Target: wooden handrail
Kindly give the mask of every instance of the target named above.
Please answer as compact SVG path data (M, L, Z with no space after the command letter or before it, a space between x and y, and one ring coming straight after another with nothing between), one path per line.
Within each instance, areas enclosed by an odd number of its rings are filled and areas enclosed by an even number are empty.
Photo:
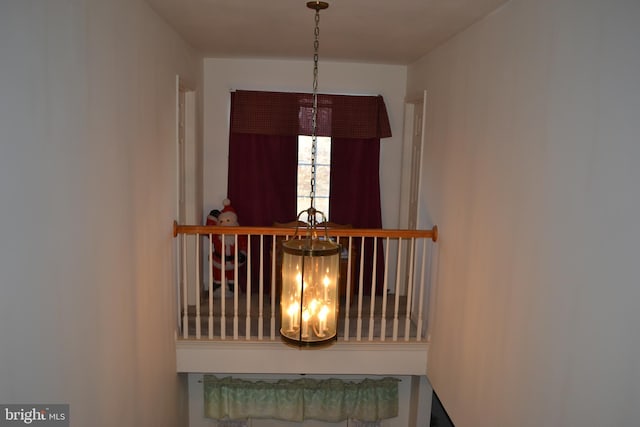
M214 226L192 225L180 225L174 220L173 229L173 235L175 238L179 234L186 234L190 235L199 234L213 234L217 235L221 234L258 235L267 235L288 236L293 235L294 229L290 228L276 227L234 226ZM356 237L405 238L431 238L434 243L438 238L438 227L434 225L433 229L423 230L393 229L375 229L353 228L329 228L327 231L328 235L334 237L345 237L352 236Z

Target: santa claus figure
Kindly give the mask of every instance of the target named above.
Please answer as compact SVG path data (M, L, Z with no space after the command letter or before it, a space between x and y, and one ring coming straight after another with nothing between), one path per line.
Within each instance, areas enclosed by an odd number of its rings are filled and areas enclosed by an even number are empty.
M225 282L229 290L233 291L235 284L235 265L238 264L239 274L246 261L247 235L238 235L238 243L237 260L236 257L236 241L235 234L228 235L213 235L211 261L213 277L213 290L219 288L222 282L222 272L224 272ZM221 226L239 226L237 215L228 198L223 201L224 208L221 211L217 210L213 210L208 214L206 225Z

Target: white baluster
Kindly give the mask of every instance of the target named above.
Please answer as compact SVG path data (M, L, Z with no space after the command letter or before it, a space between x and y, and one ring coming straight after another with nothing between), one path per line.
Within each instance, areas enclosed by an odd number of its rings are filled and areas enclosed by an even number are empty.
M271 306L270 329L270 334L271 340L275 340L275 336L276 328L275 320L276 290L275 286L276 264L276 238L277 237L273 236L272 243L272 254L271 285Z
M409 341L410 337L411 308L411 305L413 293L414 278L415 252L415 238L411 238L410 245L409 270L407 289L407 295L405 325L405 341Z
M363 284L364 262L365 251L364 248L365 238L364 235L361 239L360 258L359 286L358 297L357 325L356 338L357 342L361 340L362 323L362 315L363 293Z
M239 307L238 302L239 291L238 256L239 253L238 248L238 236L236 233L234 236L234 263L234 289L233 293L234 303L233 330L233 339L238 341L238 320L239 322L238 313Z
M212 256L213 244L212 245L213 235L209 233L208 258L209 262L208 263L209 288L208 295L208 307L209 311L208 316L208 335L209 339L213 339L213 319L214 321L213 312L213 260Z
M430 247L429 262L428 290L427 320L426 340L431 342L431 334L433 329L435 312L435 305L437 301L438 287L438 283L437 279L438 275L439 246L432 243L428 246Z
M385 342L386 334L386 311L387 303L388 281L389 250L390 242L389 236L386 240L385 258L384 265L384 270L383 293L382 299L381 318L381 325L380 340Z
M196 330L196 339L201 339L201 318L200 307L200 286L201 288L200 279L199 261L200 251L200 235L196 233L195 254L195 291L196 299L195 297L196 319L195 318L196 324L195 326Z
M398 330L398 321L399 303L400 291L399 293L400 285L401 270L402 248L402 238L399 238L398 247L398 253L396 271L395 298L394 310L393 327L393 331L392 340L397 342Z
M221 312L220 316L221 330L220 336L222 340L226 339L226 273L226 252L224 246L225 235L223 233L220 237L222 240L221 269L220 267L221 297Z
M423 308L424 301L425 281L426 260L427 248L427 240L422 238L423 245L423 249L422 254L420 283L419 296L419 304L418 311L417 328L416 337L417 341L421 341L422 339Z
M374 245L373 253L372 274L371 288L370 309L369 332L368 338L369 342L373 340L374 325L375 303L376 286L377 272L377 244L378 238L374 237L373 239Z
M352 265L352 248L353 240L352 236L349 236L348 243L347 271L346 284L345 308L344 333L344 341L349 341L350 329L349 330L350 315L351 293L351 288L353 285L351 281L352 273L351 275Z
M188 315L188 289L187 282L188 284L187 267L187 235L183 233L182 238L182 265L183 287L183 317L182 326L183 338L187 339L188 337L189 318Z
M263 339L263 310L264 282L264 236L262 233L260 236L260 248L259 271L259 292L258 299L259 297L258 308L258 339L261 340Z
M246 315L245 328L246 332L245 336L246 340L250 340L251 334L251 288L252 284L251 279L251 235L247 235L247 248L246 271L247 283L245 295L246 295Z

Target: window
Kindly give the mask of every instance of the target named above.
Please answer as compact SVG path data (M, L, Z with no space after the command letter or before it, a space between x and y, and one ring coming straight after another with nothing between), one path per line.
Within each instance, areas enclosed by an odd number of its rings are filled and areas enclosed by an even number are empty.
M315 197L315 205L316 209L324 213L327 220L329 220L329 204L330 182L331 154L331 137L317 137L316 168ZM310 204L311 182L311 154L312 136L298 135L298 158L297 181L297 208L296 215L300 212L309 208Z

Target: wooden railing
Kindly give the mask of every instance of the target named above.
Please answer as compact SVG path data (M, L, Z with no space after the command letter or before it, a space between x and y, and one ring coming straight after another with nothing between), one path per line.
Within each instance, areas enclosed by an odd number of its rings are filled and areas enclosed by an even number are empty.
M179 225L174 222L174 235L177 239L178 276L176 280L180 297L180 338L186 340L221 341L279 341L279 310L277 294L278 250L281 239L294 234L295 229L276 227L230 227ZM338 341L362 341L371 342L394 341L425 341L427 327L433 244L437 241L438 231L435 226L432 230L396 230L341 228L329 228L325 232L343 246L341 265L342 298ZM246 241L246 262L241 266L236 262L232 274L234 286L228 291L225 275L221 275L221 288L212 291L213 271L211 263L212 241L216 236L230 237L235 243L235 260L239 255L239 241ZM380 261L384 268L374 268L366 275L366 258Z

